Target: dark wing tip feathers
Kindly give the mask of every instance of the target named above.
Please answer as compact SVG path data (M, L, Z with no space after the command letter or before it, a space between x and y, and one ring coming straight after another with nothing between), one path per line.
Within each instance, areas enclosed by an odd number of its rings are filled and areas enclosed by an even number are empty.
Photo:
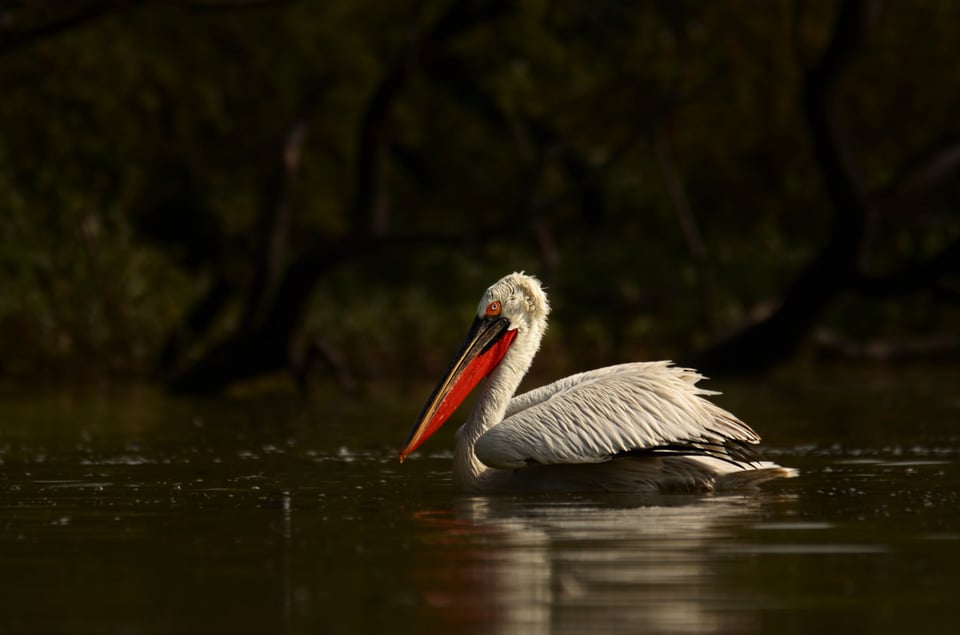
M751 442L732 439L726 439L721 442L702 440L679 441L653 447L631 450L613 455L611 459L626 456L701 456L721 460L736 465L757 463L761 458Z

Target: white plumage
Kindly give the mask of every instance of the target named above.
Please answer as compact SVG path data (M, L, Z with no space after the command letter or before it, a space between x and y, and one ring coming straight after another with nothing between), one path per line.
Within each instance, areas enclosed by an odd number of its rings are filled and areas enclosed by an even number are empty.
M648 362L612 366L572 376L512 399L502 422L491 428L478 439L475 452L482 462L491 467L510 469L524 467L531 462L542 464L600 462L609 460L611 456L643 448L664 447L681 441L720 445L732 440L755 444L760 439L751 429L727 412L700 396L713 393L695 387L700 375L688 370L674 367L667 362Z
M472 330L449 371L431 397L401 454L401 461L441 425L470 390L486 377L476 404L466 423L458 430L454 463L454 481L464 491L708 491L715 488L751 486L769 479L796 475L796 471L756 459L751 447L760 437L742 421L704 397L717 393L696 387L702 376L693 370L675 367L669 362L628 363L576 374L517 396L512 396L532 362L546 328L549 305L538 279L516 272L493 284L483 295Z

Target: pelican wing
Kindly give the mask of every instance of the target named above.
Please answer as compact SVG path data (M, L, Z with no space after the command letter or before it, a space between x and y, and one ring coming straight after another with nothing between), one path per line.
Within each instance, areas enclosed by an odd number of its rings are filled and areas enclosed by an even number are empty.
M759 442L759 437L749 426L703 397L717 393L696 387L702 376L693 370L675 367L671 362L649 362L618 365L574 375L515 397L508 406L504 420L481 436L475 447L476 456L489 467L508 469L520 468L533 464L598 463L629 453L705 455L737 463L752 461L754 457L748 446Z

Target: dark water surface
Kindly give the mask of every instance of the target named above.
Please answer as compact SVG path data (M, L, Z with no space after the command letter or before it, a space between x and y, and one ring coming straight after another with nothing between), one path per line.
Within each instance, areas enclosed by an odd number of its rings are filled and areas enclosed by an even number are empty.
M618 496L465 497L453 493L448 475L453 424L401 467L394 456L430 386L405 391L408 396L315 394L311 399L249 397L206 401L171 400L145 388L48 394L3 390L0 399L0 633L415 633L956 633L960 591L960 370L940 368L899 372L834 368L739 382L710 382L727 393L718 400L760 429L770 458L801 469L801 478L771 484L759 493L724 496L642 497Z

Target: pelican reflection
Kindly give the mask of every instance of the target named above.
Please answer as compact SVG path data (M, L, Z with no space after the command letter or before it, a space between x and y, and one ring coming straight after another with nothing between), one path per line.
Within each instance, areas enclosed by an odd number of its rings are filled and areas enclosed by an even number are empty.
M722 547L730 544L736 528L756 520L765 496L662 496L573 499L466 497L455 500L453 513L421 514L418 519L428 527L429 547L422 557L429 562L430 573L425 598L426 604L452 626L498 633L605 632L741 633L759 630L759 615L750 598L719 581L725 579L718 570L726 557Z

